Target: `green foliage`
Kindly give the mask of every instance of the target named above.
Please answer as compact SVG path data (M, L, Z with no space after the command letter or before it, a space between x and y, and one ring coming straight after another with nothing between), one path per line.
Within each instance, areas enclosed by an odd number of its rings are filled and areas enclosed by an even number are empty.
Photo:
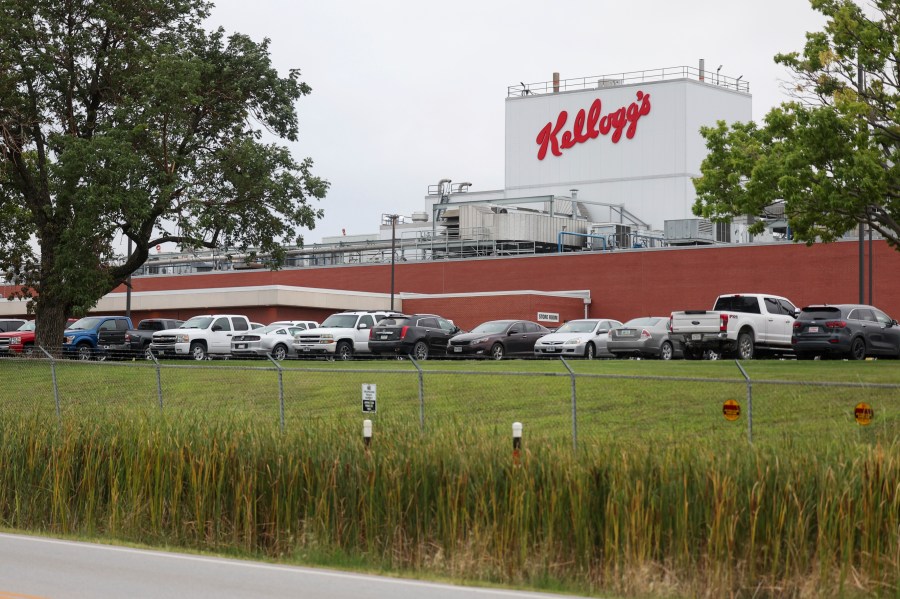
M282 243L302 244L300 230L313 228L323 212L310 202L324 197L329 183L313 175L311 159L295 160L286 148L269 140L298 140L297 101L311 91L294 69L282 78L271 64L268 41L256 42L243 35L203 29L211 5L203 0L84 1L6 0L0 6L0 172L0 268L22 286L21 295L34 297L39 340L58 340L65 315L84 313L146 260L152 246L171 241L186 249L225 246L241 252L252 246L273 256L275 266L283 256ZM116 241L124 237L134 242L134 254L126 261L116 254Z
M871 18L852 0L812 0L813 7L829 18L823 32L808 33L804 51L777 55L775 61L788 67L794 74L793 100L770 111L762 125L737 123L729 127L724 122L701 130L710 151L701 168L702 176L694 180L698 196L693 211L698 215L718 220L740 215L760 215L768 205L784 200L785 213L795 240L808 243L833 241L860 223L867 223L896 248L900 248L900 91L897 86L900 69L897 62L900 8L896 2L880 1L873 3L880 18ZM865 70L865 85L858 86L858 68ZM750 232L760 233L765 223L757 222Z
M462 580L561 587L578 592L650 597L818 597L895 596L898 589L897 553L900 549L900 449L896 442L872 447L834 443L815 452L781 452L741 445L731 447L700 443L678 448L652 445L601 446L578 452L528 441L518 465L512 460L507 439L461 432L454 437L406 435L377 437L368 451L362 446L355 426L326 431L314 425L282 435L241 422L218 419L198 425L152 419L53 429L33 420L13 419L0 422L0 525L20 530L100 538L302 562L329 553L370 569L422 573Z

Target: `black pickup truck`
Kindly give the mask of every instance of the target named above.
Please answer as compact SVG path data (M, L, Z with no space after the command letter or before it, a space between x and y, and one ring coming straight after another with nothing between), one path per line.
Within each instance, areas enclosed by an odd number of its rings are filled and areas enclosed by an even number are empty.
M126 331L124 347L120 348L122 352L130 356L143 356L149 358L149 346L152 340L153 333L158 331L177 328L184 322L180 320L170 319L151 318L140 321L137 328Z

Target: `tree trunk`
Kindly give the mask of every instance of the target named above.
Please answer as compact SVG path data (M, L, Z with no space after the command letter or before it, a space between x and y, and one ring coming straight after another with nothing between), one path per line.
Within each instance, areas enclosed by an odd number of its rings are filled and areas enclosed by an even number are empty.
M42 348L53 355L60 355L63 341L67 318L71 310L71 300L59 286L65 284L57 282L54 271L55 254L51 244L42 243L41 260L41 284L34 299L36 328L35 335L35 350L40 357L44 354L37 348Z

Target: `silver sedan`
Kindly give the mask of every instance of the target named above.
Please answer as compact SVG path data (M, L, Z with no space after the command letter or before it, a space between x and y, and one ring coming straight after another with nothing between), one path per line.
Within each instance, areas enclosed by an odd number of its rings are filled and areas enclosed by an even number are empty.
M645 357L657 357L663 360L669 360L681 353L681 346L669 338L668 323L668 317L643 317L633 319L625 323L624 326L611 332L608 339L607 350L618 357L630 356Z
M290 355L295 355L292 345L294 335L301 332L300 328L274 324L237 335L232 337L231 348L231 354L235 357L264 357L270 353L275 360L281 361Z
M541 357L562 355L582 357L589 359L596 357L611 357L607 350L607 342L608 334L617 327L623 326L621 322L609 319L581 319L568 321L553 333L541 337L534 346L534 354Z

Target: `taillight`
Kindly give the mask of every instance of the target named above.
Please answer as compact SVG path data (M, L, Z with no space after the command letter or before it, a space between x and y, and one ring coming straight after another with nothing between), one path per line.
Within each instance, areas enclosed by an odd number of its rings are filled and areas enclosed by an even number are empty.
M720 332L725 332L727 331L728 323L729 316L726 314L720 314Z
M405 338L406 335L408 331L409 326L404 326L401 328L400 337L401 339Z
M641 333L641 337L644 338L650 338L651 336L650 332L646 329L642 329Z
M792 326L793 326L794 329L799 329L803 326L801 322L795 321Z
M373 337L374 333L374 328L370 329L369 330L369 334L368 336L370 340Z
M846 321L828 321L824 323L826 327L835 329L836 328L845 328L847 325Z
M669 332L672 332L673 320L671 314L670 317L668 320L667 325L666 327Z

